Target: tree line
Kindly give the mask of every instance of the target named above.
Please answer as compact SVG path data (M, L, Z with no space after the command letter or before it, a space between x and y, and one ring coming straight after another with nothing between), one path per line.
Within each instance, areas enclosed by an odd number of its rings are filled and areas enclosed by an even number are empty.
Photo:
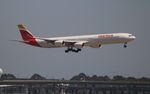
M146 77L137 78L133 77L125 77L121 75L117 75L112 77L114 78L110 78L110 77L106 75L107 76L96 76L98 75L89 76L85 75L87 74L81 73L71 78L70 80L82 80L95 81L149 81L150 83L150 78Z
M150 78L146 77L137 78L133 77L125 77L121 75L112 76L114 77L110 78L110 77L106 75L107 76L99 76L95 75L91 76L87 76L85 73L81 73L79 74L74 76L69 80L79 80L94 81L139 81L150 82ZM33 75L29 78L17 78L15 75L11 74L2 74L0 79L3 80L44 80L48 79L38 74L35 74ZM52 79L55 80L66 80L64 78L62 79Z

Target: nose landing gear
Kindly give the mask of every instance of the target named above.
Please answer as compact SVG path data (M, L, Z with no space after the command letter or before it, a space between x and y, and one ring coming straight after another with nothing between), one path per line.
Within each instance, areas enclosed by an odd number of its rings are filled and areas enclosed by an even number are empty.
M124 43L124 46L122 47L127 48L127 43Z

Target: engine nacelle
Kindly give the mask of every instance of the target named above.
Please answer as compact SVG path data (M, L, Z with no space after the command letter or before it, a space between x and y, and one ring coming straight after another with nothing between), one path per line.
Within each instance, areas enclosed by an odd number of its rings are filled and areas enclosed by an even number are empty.
M78 42L74 44L74 47L79 48L83 48L84 44L85 43L79 42Z
M63 46L64 42L63 40L57 40L59 41L55 41L55 45L58 46Z
M90 46L90 47L95 48L100 48L101 46L101 44L93 44L91 45Z

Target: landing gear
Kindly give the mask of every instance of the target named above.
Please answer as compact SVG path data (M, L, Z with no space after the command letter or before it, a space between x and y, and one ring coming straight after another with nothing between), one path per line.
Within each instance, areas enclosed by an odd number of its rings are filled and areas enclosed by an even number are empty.
M70 51L77 53L82 50L80 48L74 49L72 48L74 47L68 47L66 51L65 49L65 53L68 53Z
M122 47L127 48L127 43L124 43L124 46Z
M65 49L65 53L68 53L69 52L68 48L66 51Z

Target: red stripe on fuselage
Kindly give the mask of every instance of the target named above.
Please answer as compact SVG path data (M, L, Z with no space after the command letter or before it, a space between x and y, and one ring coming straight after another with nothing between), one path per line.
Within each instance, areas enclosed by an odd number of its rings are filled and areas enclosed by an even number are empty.
M41 47L36 40L36 38L32 38L32 39L25 40L28 42L25 43L33 46L40 47Z
M36 40L36 38L30 33L26 30L20 30L20 31L22 38L25 42L24 43L34 46L39 47L41 47Z

